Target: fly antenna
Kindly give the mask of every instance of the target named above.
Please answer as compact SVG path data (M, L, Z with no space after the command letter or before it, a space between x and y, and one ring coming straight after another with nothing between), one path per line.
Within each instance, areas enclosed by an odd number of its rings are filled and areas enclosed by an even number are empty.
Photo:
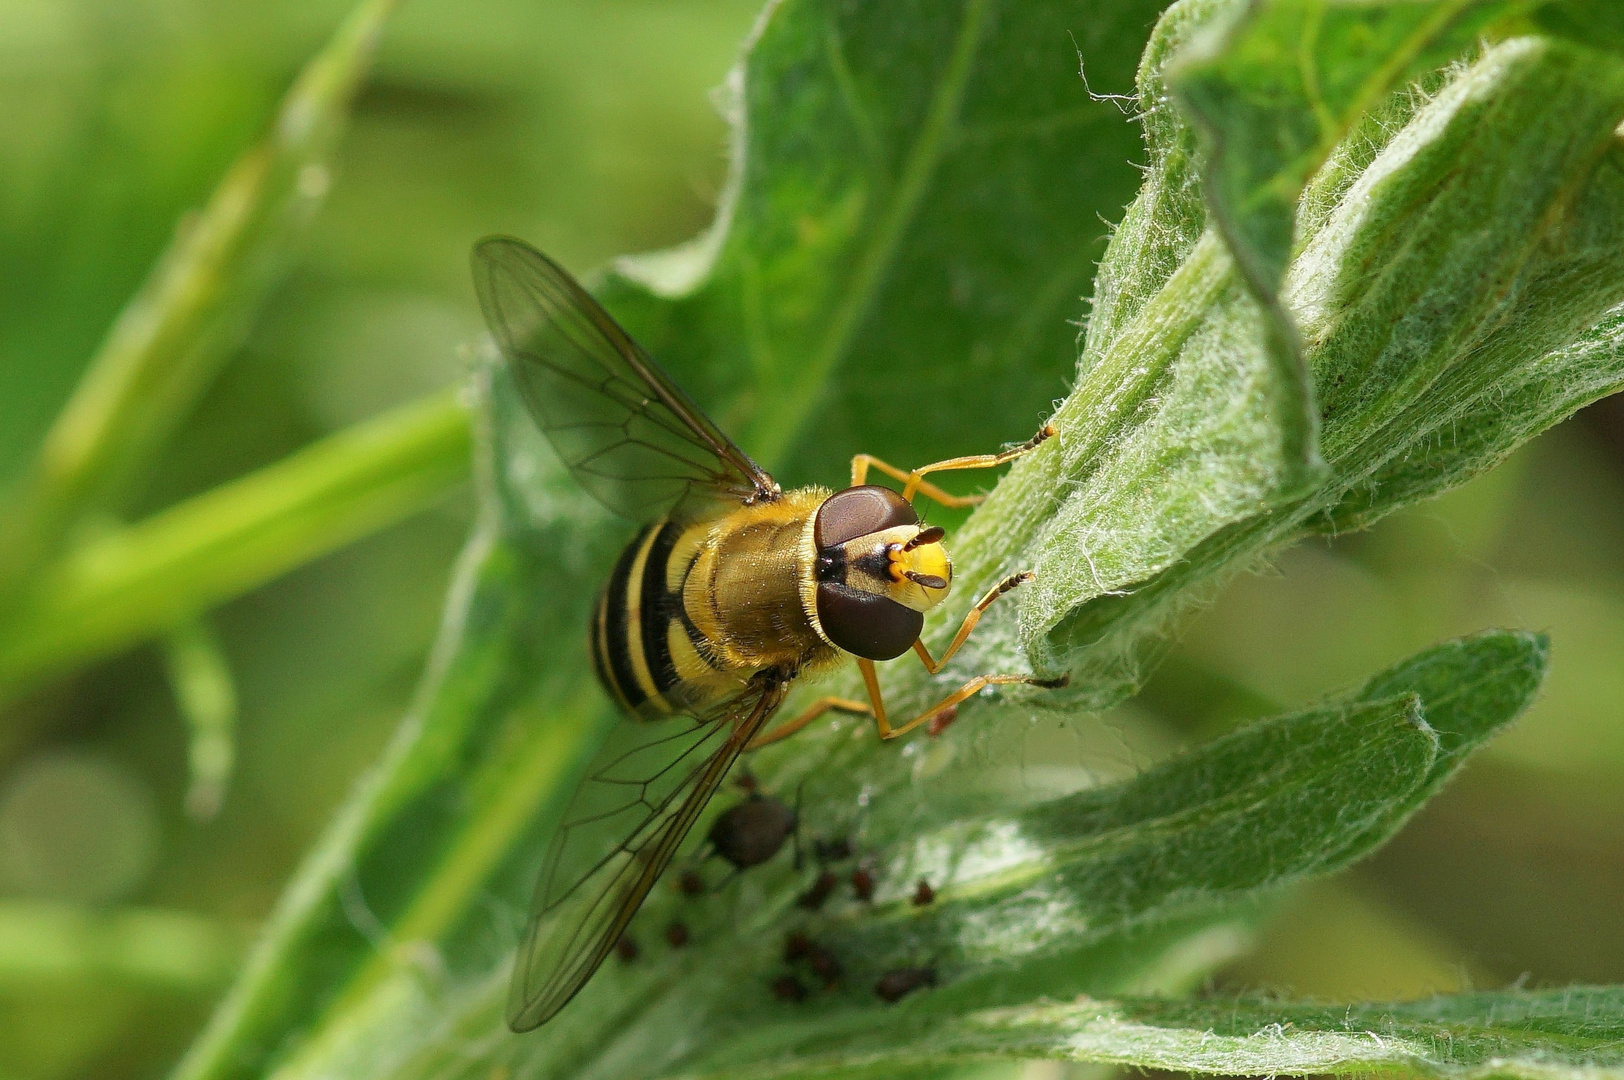
M903 551L910 551L921 545L939 542L945 535L945 530L940 526L931 526L921 531L903 545Z

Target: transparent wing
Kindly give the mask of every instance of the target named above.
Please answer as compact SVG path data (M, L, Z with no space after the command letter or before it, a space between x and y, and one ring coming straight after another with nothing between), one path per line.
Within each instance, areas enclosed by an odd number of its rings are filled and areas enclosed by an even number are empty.
M549 848L535 892L530 920L516 956L508 1003L508 1023L514 1031L527 1031L547 1021L573 997L605 959L745 745L760 729L784 698L783 681L769 676L709 718L678 717L654 722L623 718L590 765Z
M475 244L472 260L474 283L488 325L512 367L518 387L537 423L583 486L612 511L640 521L675 511L694 518L706 514L715 504L770 498L779 490L771 477L736 446L677 388L655 363L567 272L521 240L492 236Z

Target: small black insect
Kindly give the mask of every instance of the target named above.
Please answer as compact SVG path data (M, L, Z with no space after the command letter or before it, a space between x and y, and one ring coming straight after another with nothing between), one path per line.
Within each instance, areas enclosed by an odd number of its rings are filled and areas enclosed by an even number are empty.
M925 906L931 904L935 898L935 891L926 879L919 878L912 900L914 906Z
M842 836L827 840L820 838L814 839L813 844L814 854L818 861L825 864L842 861L851 857L853 850L848 838Z
M842 973L842 967L835 955L823 946L812 944L807 955L808 964L816 975L823 981L826 988L833 987L838 981Z
M889 1003L894 1003L915 990L936 985L936 971L930 967L894 969L883 974L876 983L874 989L877 996Z
M615 947L616 955L622 963L629 963L634 961L638 958L640 950L635 940L628 936L623 934L617 940Z
M774 980L771 987L774 995L779 1001L800 1002L806 998L808 992L805 986L793 975L782 975Z
M682 948L690 942L690 934L685 924L674 920L666 929L665 936L667 943L673 948Z
M786 939L783 954L784 963L792 963L808 955L812 948L812 944L808 936L802 931L794 931Z
M753 790L746 799L719 815L711 827L708 838L716 854L740 870L756 866L770 860L795 833L798 825L798 815L792 807L771 796Z
M855 896L860 901L871 901L873 896L875 887L875 880L872 872L865 867L858 867L851 876L851 882Z
M797 903L801 908L814 911L820 909L835 889L839 879L831 872L826 870L821 873L810 888L798 898Z

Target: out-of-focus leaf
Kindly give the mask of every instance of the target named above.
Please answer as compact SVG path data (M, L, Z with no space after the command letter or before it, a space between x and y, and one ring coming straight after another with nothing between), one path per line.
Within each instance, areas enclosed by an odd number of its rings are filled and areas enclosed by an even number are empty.
M172 625L434 503L466 478L469 437L468 409L454 390L413 403L315 443L284 460L79 546L41 574L26 600L0 627L0 699L8 698L45 677L167 631Z
M574 640L586 616L568 583L604 568L586 541L593 514L549 457L510 390L500 398L499 444L486 439L476 456L483 511L457 571L438 645L415 703L377 767L362 779L288 889L235 985L175 1073L177 1077L234 1076L257 1070L291 1032L309 1028L335 997L370 988L382 973L404 971L413 979L443 976L447 964L489 964L505 942L490 941L487 924L512 918L480 904L494 877L513 872L508 863L536 850L596 739L607 703L571 690L577 670L556 664L560 640ZM432 945L477 913L485 917L464 955L444 956ZM535 503L517 513L507 493L509 469L522 470ZM548 474L563 496L551 500L541 478ZM516 902L523 890L509 884L506 903Z
M157 909L98 911L56 903L10 899L0 902L0 991L16 992L79 986L94 982L124 983L191 993L212 992L230 979L245 944L239 935L207 919L182 912Z
M0 599L12 599L33 584L31 577L89 512L126 509L152 458L230 356L296 240L331 186L327 160L339 139L353 94L364 74L394 0L367 0L357 6L323 51L310 62L290 90L268 135L235 162L201 212L181 223L175 240L116 322L49 433L0 520Z
M1605 0L1550 0L1538 5L1532 16L1532 23L1544 32L1561 36L1593 48L1604 49L1617 53L1624 52L1624 9Z

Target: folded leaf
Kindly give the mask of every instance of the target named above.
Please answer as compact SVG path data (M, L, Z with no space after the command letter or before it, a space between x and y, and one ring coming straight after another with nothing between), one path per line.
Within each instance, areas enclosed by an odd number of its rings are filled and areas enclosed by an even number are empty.
M1411 94L1380 104L1380 123L1362 124L1316 179L1281 297L1299 330L1320 403L1320 445L1329 470L1314 491L1221 525L1139 582L1072 589L1077 572L1022 597L1022 640L1037 663L1068 666L1087 701L1104 703L1133 689L1154 634L1213 582L1307 532L1366 525L1393 509L1462 482L1581 405L1624 384L1610 332L1613 308L1624 300L1624 227L1615 132L1624 114L1624 63L1558 40L1518 38L1495 47L1425 99ZM1142 534L1147 505L1177 509L1173 486L1160 498L1141 484L1132 513L1097 512L1053 533L1037 558L1082 567L1093 557L1094 537ZM1101 347L1113 350L1149 312L1174 307L1210 241L1202 241ZM1199 336L1237 309L1220 296L1195 327L1177 321L1158 328L1157 340ZM1184 23L1208 8L1180 5L1167 15L1168 32L1195 33ZM1247 345L1191 351L1184 363L1221 363ZM1016 498L1042 464L1017 465L1005 487ZM1090 477L1074 490L1055 520L1088 506ZM1165 454L1192 453L1191 442L1161 439ZM999 560L1030 563L1032 556L1003 550ZM1056 490L1066 478L1051 474L1038 481ZM1155 398L1159 411L1171 411L1177 398ZM1133 298L1113 293L1113 314ZM1158 230L1149 219L1137 224L1141 233ZM1213 488L1213 503L1223 506L1224 489Z

